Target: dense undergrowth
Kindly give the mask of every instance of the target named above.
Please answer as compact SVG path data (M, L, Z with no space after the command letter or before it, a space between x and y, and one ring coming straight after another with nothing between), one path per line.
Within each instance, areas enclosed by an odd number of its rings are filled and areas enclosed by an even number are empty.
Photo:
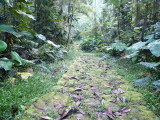
M73 53L73 49L71 49L68 55L66 55L64 60L56 61L53 63L48 63L50 66L51 71L47 71L46 69L36 66L33 66L34 73L32 77L29 77L27 81L20 78L16 78L14 83L12 83L6 79L2 82L0 84L0 94L1 92L0 99L0 119L10 119L14 118L17 119L21 119L21 116L26 109L28 109L28 107L40 97L47 93L51 91L52 89L56 84L59 78L65 73L72 62L72 60L79 54L74 52Z

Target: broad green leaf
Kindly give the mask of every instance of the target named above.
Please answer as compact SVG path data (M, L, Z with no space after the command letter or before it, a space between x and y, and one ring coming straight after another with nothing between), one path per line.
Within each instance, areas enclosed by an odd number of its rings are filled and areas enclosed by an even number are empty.
M143 38L146 39L148 39L146 40L153 39L154 38L154 34L150 34L152 35L148 35Z
M160 80L159 80L152 82L152 84L158 88L160 88Z
M13 65L13 63L12 62L8 60L4 60L0 59L0 68L2 68L6 71L11 70L11 69Z
M33 36L30 32L26 31L21 31L21 35L24 36L31 38L33 38Z
M18 38L22 36L18 33L16 32L15 32L13 28L8 26L8 27L5 28L0 31L5 32L7 32L11 34L12 34Z
M127 48L127 50L136 51L140 50L141 48L142 50L142 46L143 48L146 44L146 42L140 42L142 41L138 42Z
M40 34L36 34L36 36L37 38L42 40L45 41L46 39L46 37L44 35Z
M28 17L34 20L36 20L34 16L30 14L28 14L20 10L17 10L16 12L23 15Z
M151 78L147 77L143 78L140 79L136 80L135 81L135 85L140 87L144 86L142 87L147 86L151 83Z
M22 65L22 59L18 54L18 53L12 51L11 54L13 62L14 60L15 65L20 66L18 65Z
M7 45L4 41L0 40L0 52L4 51L7 47Z
M15 1L11 0L4 0L7 4L8 6L13 7L13 2Z
M142 27L135 27L134 30L135 32L140 33L142 29Z
M154 41L149 44L148 44L147 48L151 51L151 53L157 57L160 57L160 40L156 40Z
M0 26L0 32L8 28L12 28L14 26L10 25L2 24Z
M144 66L149 68L156 69L156 66L157 68L160 64L160 62L157 63L153 62L152 63L146 62L141 62L138 64L140 64Z

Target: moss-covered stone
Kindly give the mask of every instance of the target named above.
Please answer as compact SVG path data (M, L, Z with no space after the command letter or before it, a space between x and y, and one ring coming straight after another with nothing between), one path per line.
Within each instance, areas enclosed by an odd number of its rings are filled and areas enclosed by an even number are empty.
M56 110L54 104L56 102L57 102L61 104L68 105L69 101L68 101L70 97L67 95L60 93L50 92L52 93L49 93L41 97L35 104L39 107L43 108L45 110L41 110L34 107L34 105L31 106L25 113L29 115L35 116L39 116L39 117L45 114L42 113L46 112L44 113L54 113Z

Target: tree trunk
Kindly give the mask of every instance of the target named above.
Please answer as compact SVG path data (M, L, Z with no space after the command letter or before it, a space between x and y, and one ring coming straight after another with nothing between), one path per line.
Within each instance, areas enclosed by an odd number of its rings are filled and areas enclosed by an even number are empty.
M140 18L140 1L138 0L136 0L136 15L135 26L139 26L138 25Z
M158 12L158 0L154 0L153 9L154 7L153 18L153 23L155 24L158 20L157 21L158 14L157 16Z
M148 20L147 16L148 18L149 5L147 2L145 7L146 9L146 10L145 14L143 27L142 32L141 41L144 41L144 35L147 25L147 18Z

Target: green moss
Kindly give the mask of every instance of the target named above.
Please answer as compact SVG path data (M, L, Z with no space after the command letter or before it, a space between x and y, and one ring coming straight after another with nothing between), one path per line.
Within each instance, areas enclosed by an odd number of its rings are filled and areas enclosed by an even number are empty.
M69 81L68 80L66 84L68 87L72 87L78 84L77 80L70 80Z
M57 102L61 104L68 105L69 101L69 99L70 97L64 94L60 93L50 92L52 93L49 93L40 98L36 103L36 105L45 109L48 114L50 113L54 113L56 110L55 106L54 108L54 103ZM32 105L26 112L26 114L34 116L41 116L43 115L43 111L36 108Z
M155 114L151 111L147 109L147 107L140 105L133 105L135 106L130 106L131 110L132 109L130 113L125 119L127 120L129 116L132 116L140 120L155 120L156 118Z
M121 96L125 96L126 98L127 99L133 102L144 102L143 97L142 99L142 94L135 91L126 91L128 92L124 92Z
M57 85L62 86L64 86L66 83L66 81L62 79L58 81L57 84Z
M109 108L107 107L111 107L112 111L119 111L120 109L120 107L116 104L112 102L107 102L104 104L104 108L107 109Z

